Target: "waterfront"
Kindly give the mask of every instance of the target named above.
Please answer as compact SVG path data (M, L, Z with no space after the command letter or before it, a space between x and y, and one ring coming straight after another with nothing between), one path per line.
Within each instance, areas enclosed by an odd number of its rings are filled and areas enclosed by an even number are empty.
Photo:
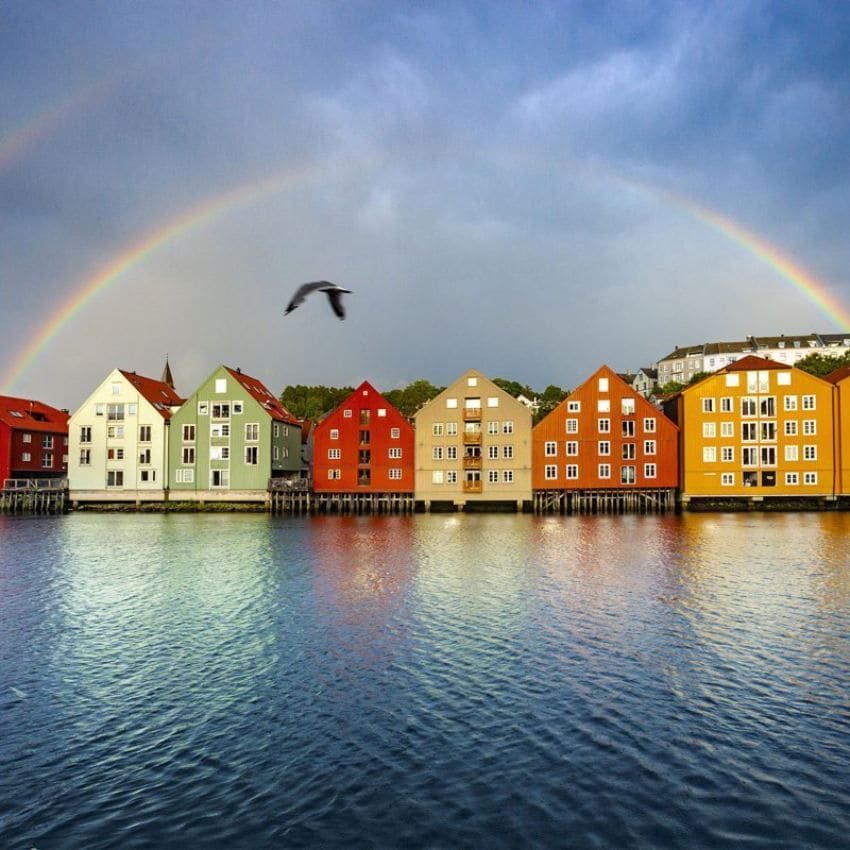
M5 848L462 847L832 847L844 844L849 812L850 514L823 514L546 517L491 515L277 518L260 515L86 515L0 518L0 846Z

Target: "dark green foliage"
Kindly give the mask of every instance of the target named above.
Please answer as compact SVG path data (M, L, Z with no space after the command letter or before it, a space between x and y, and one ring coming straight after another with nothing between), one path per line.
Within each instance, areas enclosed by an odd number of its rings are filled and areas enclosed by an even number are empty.
M386 400L392 404L407 418L412 418L421 406L438 395L445 388L436 386L421 378L404 388L391 390L382 394Z
M839 356L828 356L818 353L813 353L800 360L795 364L797 368L819 377L824 377L836 369L850 364L850 351Z
M280 396L280 400L287 409L298 418L317 419L332 410L353 392L353 388L347 386L342 388L321 386L292 385L284 388Z

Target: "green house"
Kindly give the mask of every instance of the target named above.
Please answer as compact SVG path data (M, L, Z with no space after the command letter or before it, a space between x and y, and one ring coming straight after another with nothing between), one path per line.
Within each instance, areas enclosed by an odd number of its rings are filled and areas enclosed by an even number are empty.
M269 479L299 478L301 462L301 430L299 422L261 382L237 369L221 366L208 377L171 418L169 448L169 483L172 499L222 499L257 498L269 490Z

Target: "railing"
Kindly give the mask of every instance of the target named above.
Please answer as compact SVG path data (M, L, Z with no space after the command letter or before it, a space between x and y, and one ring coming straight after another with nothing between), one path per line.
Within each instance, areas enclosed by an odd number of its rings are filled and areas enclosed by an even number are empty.
M482 482L479 480L473 481L469 481L465 480L463 483L463 492L468 493L482 493Z
M481 431L463 431L463 442L466 444L480 444L482 441L482 435Z
M67 478L52 478L50 479L5 479L3 485L3 490L13 492L59 492L67 489Z
M482 469L482 458L479 456L463 456L463 469Z
M477 421L481 419L481 407L475 408L463 408L463 419L466 421Z
M282 492L286 491L297 492L305 492L310 489L308 480L304 479L271 478L268 482L268 488L269 492Z

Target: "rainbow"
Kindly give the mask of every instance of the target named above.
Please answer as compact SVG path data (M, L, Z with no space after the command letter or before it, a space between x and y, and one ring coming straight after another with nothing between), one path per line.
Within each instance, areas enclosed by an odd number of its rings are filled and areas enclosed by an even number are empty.
M172 219L162 226L148 233L141 239L128 247L99 271L95 276L74 287L73 294L56 309L20 353L0 382L0 393L9 394L25 370L66 324L70 321L98 294L131 268L186 233L207 223L233 209L280 190L289 183L304 178L316 170L316 166L303 166L296 169L287 169L257 181L245 184L205 200Z
M251 202L262 196L279 191L288 184L318 171L318 166L314 164L278 172L261 180L248 183L202 201L128 247L92 277L75 288L72 295L50 316L11 365L0 383L0 393L9 394L27 368L63 327L70 321L99 293L131 268L176 239L233 209ZM596 168L608 178L651 194L684 211L749 252L792 284L844 330L850 331L850 312L831 295L825 285L763 239L720 213L674 192L629 177Z

